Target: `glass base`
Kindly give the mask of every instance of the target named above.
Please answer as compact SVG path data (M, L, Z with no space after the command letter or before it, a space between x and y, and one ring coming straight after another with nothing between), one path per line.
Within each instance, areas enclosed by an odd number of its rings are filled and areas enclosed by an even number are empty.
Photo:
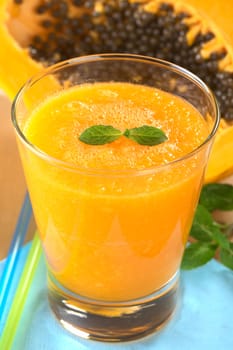
M109 342L131 341L140 338L144 337L161 329L169 320L173 314L177 305L179 280L178 272L165 286L156 292L143 298L125 302L105 302L86 299L65 291L58 286L55 281L49 278L49 291L48 296L51 309L63 327L75 335L88 339Z

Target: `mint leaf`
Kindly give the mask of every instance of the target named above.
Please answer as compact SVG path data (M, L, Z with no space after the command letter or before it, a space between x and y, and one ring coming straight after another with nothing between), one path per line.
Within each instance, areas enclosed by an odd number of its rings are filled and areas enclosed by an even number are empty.
M186 248L186 249L183 256L181 267L183 269L188 270L196 268L205 264L214 257L217 246L211 243L201 242L196 242L191 244Z
M211 214L206 208L201 205L198 205L194 218L192 226L190 233L191 236L196 239L203 242L211 242L215 241L218 245L225 249L229 248L229 242L226 236L221 231L219 226L214 220Z
M109 125L94 125L84 130L84 132L79 136L79 140L87 144L94 145L101 145L105 144L110 143L116 140L121 136L122 136L122 132L119 130Z
M217 226L214 230L213 228L213 238L214 240L219 246L220 247L224 249L229 249L230 245L230 243L228 239L224 234L224 232L223 234Z
M233 243L230 243L229 249L220 248L220 261L227 267L233 270Z
M213 184L208 184L204 186L203 186L200 197L199 203L206 207L211 212L217 209L222 210L233 210L233 185L227 184L211 183Z
M216 230L217 228L214 224L214 222L211 214L204 206L200 205L198 205L195 214L192 226L190 233L191 236L196 239L201 241L208 242L213 240L213 230Z
M165 134L161 129L151 126L144 125L142 126L137 128L127 129L125 130L124 135L126 137L133 140L142 145L144 145L153 146L161 143L167 140L167 136Z
M211 212L217 209L222 210L233 210L233 185L213 183L203 186L198 206L196 210L190 234L197 241L188 245L184 253L182 264L182 268L187 269L191 269L202 265L214 257L216 251L219 252L219 260L226 266L233 270L233 243L230 242L230 238L233 225L223 224L215 221Z

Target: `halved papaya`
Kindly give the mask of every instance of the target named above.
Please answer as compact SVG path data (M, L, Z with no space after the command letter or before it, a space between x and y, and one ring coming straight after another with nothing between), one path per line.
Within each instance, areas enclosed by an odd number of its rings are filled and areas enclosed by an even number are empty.
M221 125L216 137L206 176L206 182L214 181L233 172L233 39L227 38L227 34L231 34L232 13L233 0L229 0L226 4L219 0L213 2L209 0L202 1L198 0L178 1L172 0L36 0L1 0L0 5L0 33L1 43L0 66L0 85L12 99L20 87L27 79L43 67L71 57L95 53L112 52L126 52L153 56L168 60L183 66L192 71L205 81L214 91L220 104L221 114Z

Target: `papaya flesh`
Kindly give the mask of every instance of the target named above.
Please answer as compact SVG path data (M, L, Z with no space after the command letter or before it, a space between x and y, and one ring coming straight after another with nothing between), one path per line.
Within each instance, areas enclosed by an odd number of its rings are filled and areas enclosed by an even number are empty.
M219 29L221 27L222 35L225 36L230 45L233 47L233 28L232 21L233 1L231 0L227 1L217 0L186 0L185 2L190 5L196 8L200 12L202 16L208 17L209 20L212 20Z
M198 0L179 1L173 0L58 0L1 0L0 5L0 32L1 44L0 67L0 86L12 99L26 80L44 67L69 58L88 54L114 52L122 52L140 54L164 59L180 65L188 69L197 75L210 86L215 93L219 103L221 112L221 123L214 144L206 174L206 182L215 181L233 172L233 48L232 21L231 17L233 5L233 0L223 3L219 0L213 2L209 0L202 1Z

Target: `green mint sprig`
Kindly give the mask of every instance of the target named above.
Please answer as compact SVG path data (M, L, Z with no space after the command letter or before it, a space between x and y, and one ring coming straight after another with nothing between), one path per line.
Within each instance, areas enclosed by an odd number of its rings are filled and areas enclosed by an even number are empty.
M144 125L140 127L136 128L127 129L123 132L115 128L110 125L94 125L84 130L79 137L79 140L87 144L94 145L102 145L113 142L122 136L124 136L142 145L152 146L157 145L167 140L167 136L165 135L164 131L158 128L152 126Z
M188 270L201 266L205 264L217 255L222 264L233 270L233 242L230 241L233 237L233 224L225 224L216 222L213 216L213 212L216 210L220 210L224 211L229 210L233 210L233 186L229 184L222 184L215 183L209 184L203 186L200 197L199 204L196 211L190 234L193 239L193 241L189 243L184 253L181 268Z

